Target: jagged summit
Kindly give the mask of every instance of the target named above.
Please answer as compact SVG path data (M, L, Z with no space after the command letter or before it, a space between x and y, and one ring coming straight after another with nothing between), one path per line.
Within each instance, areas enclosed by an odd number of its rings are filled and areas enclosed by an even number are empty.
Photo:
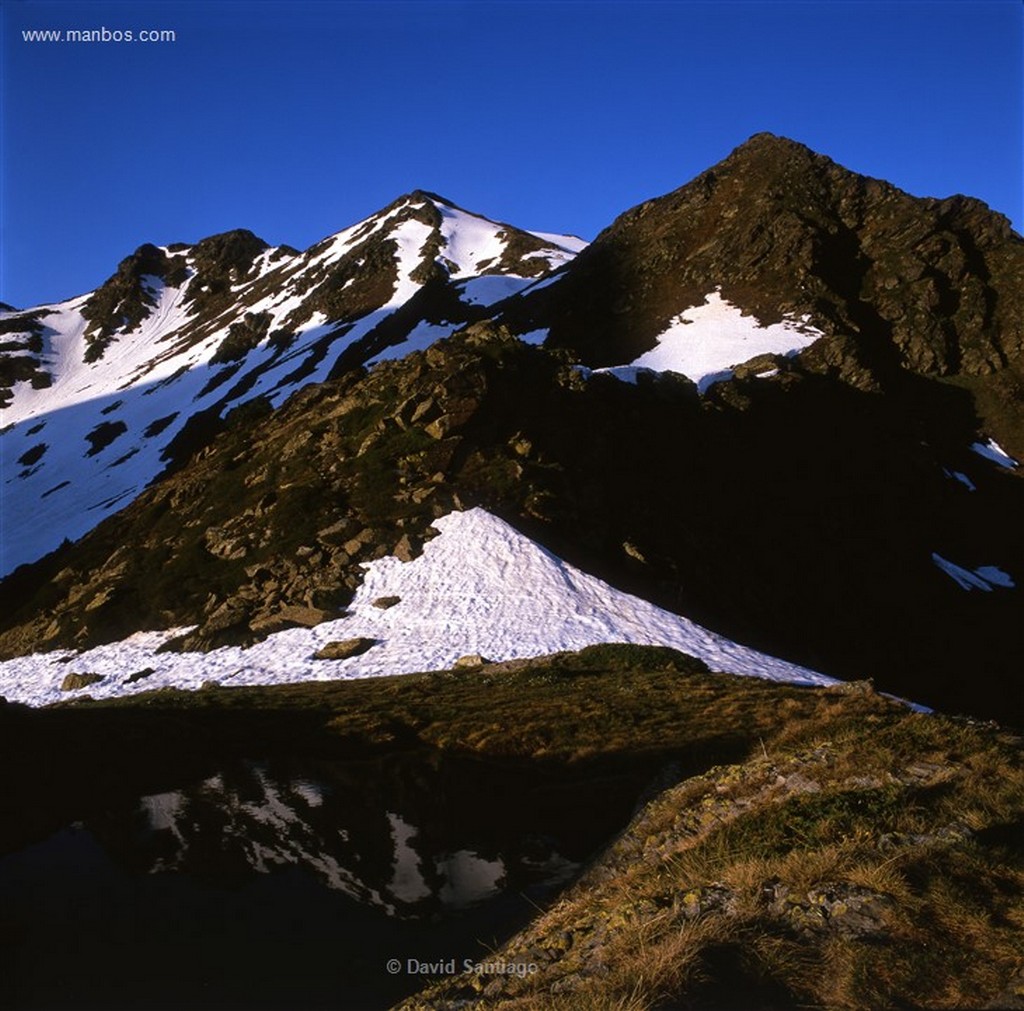
M787 160L809 162L817 160L832 163L832 159L815 151L806 145L788 137L767 131L759 131L735 148L719 165L728 163L753 159L762 160L769 159L777 161Z
M892 194L909 196L888 181L854 172L841 165L825 154L818 152L798 141L768 132L758 132L737 147L721 163L707 171L714 172L729 170L742 171L753 166L781 171L798 172L810 169L830 174L835 179L856 179L862 185L870 184ZM944 196L924 196L912 198L930 205L942 204L947 212L967 208L991 215L998 221L1005 222L1006 230L1013 231L1009 219L978 198L958 193Z
M906 368L933 375L985 375L1003 368L1024 343L1024 241L1011 230L1008 220L976 200L957 196L943 200L913 197L890 184L856 174L800 144L768 134L757 134L723 160L679 189L643 203L620 216L566 269L558 283L525 295L507 318L514 329L528 333L544 327L552 344L573 348L589 366L619 366L656 347L659 337L686 311L702 304L713 291L765 324L805 319L823 334L847 341L841 355L833 349L830 365L877 378Z
M466 210L447 198L432 191L419 188L415 189L399 197L389 206L392 207L404 204L430 203L443 205L458 210Z

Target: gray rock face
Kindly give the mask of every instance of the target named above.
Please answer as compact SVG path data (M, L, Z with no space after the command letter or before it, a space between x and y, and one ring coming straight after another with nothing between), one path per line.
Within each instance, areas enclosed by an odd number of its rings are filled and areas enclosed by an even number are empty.
M876 939L886 936L886 912L893 907L893 902L888 896L846 883L825 883L799 893L782 884L765 886L771 911L785 920L799 933L810 932L831 932L845 938Z

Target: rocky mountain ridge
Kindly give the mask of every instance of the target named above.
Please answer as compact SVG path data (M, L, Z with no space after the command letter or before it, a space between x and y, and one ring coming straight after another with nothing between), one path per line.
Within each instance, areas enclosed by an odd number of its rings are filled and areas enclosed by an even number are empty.
M178 648L199 649L250 641L340 614L361 579L361 563L386 555L414 558L436 518L454 509L481 505L584 571L757 648L839 677L874 677L880 686L932 705L1007 716L1021 659L1016 624L1024 562L1020 523L1022 481L1012 456L1024 450L1020 284L1024 245L1000 217L967 198L920 200L853 174L789 141L759 135L683 189L627 213L574 258L491 226L468 254L445 224L457 212L431 201L401 202L338 242L307 252L312 294L298 305L264 290L270 256L243 236L225 241L227 273L205 272L212 305L252 270L243 316L205 339L228 394L211 391L202 410L165 428L162 454L174 471L145 491L136 485L86 537L4 580L7 608L0 644L5 657L57 646L80 648L149 628L193 627ZM801 351L737 361L703 391L673 371L638 373L630 383L592 369L634 362L683 313L717 291L755 324L802 318L823 335ZM303 362L288 359L295 382L283 383L285 353L271 350L277 325L253 322L261 311L303 327ZM93 429L97 458L126 433ZM382 240L381 267L366 272L371 232ZM338 320L387 296L393 300L352 322ZM406 246L386 228L416 232Z
M288 247L272 247L243 229L210 237L192 246L142 246L95 292L58 304L0 314L0 390L5 400L4 485L7 531L3 545L3 572L40 557L67 538L74 540L135 497L160 474L206 443L230 411L254 401L277 406L304 385L421 347L488 313L488 307L570 259L581 242L566 237L563 245L468 213L435 195L416 190L362 222L321 241L302 254Z

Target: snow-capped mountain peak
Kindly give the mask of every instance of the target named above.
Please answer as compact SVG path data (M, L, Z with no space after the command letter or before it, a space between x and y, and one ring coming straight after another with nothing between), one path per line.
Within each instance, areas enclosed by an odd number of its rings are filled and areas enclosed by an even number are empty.
M302 252L287 246L271 246L246 229L220 233L194 244L144 245L122 261L114 275L92 293L26 310L0 311L0 398L4 403L3 487L5 503L2 574L78 537L136 497L161 471L211 436L231 410L254 401L273 408L303 386L362 365L402 356L487 315L489 308L570 261L579 240L526 232L465 210L434 194L414 190L375 214L324 239Z

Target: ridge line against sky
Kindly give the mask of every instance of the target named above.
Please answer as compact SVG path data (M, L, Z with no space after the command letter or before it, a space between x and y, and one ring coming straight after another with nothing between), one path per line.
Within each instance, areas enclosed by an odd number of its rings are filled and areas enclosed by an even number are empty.
M270 243L306 247L417 188L437 192L468 210L527 229L592 237L630 206L683 185L760 130L791 137L858 173L886 179L916 196L974 195L1022 228L1021 190L1024 105L1023 6L1016 0L821 0L817 2L520 0L516 2L203 0L133 4L95 0L28 0L0 5L2 60L0 119L0 300L22 307L73 297L98 286L141 243L191 242L230 228L248 228ZM175 41L28 41L25 32L170 30Z

